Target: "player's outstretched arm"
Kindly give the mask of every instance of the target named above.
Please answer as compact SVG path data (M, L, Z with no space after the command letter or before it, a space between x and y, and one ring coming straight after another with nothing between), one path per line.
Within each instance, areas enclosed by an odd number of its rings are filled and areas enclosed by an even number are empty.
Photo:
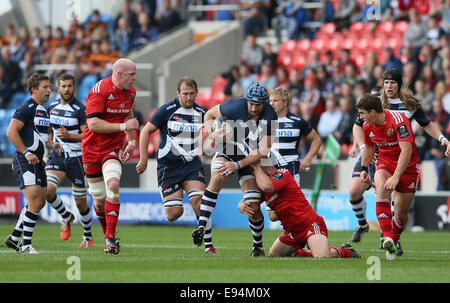
M446 147L445 155L448 157L450 156L450 143L448 139L442 134L438 127L436 123L432 122L429 123L429 124L423 127L423 128L428 134L441 143L441 145L445 145Z

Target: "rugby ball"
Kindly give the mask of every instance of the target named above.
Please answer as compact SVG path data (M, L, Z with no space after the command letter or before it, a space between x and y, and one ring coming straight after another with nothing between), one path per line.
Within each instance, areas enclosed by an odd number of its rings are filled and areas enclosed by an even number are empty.
M212 130L213 132L218 130L221 129L224 134L228 134L232 133L232 128L223 117L224 116L218 116L213 122L212 126Z

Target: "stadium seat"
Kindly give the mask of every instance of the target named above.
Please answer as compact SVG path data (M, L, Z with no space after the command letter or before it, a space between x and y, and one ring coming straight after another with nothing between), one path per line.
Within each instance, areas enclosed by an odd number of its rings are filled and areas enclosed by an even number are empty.
M211 92L209 91L205 91L203 92L199 92L196 99L196 103L201 106L207 109L208 109L212 106L210 106L211 96Z
M291 55L289 53L285 52L279 52L278 54L277 61L277 65L283 67L285 67L291 64Z
M295 51L299 52L303 52L305 53L309 52L309 51L311 47L311 40L306 39L302 39L298 41L296 45Z
M345 49L349 49L349 50L353 49L356 45L358 40L358 37L354 35L348 35L348 36L344 38L343 44L343 48Z
M286 52L288 52L289 53L294 51L297 43L296 40L286 40L288 41L284 41L281 46L279 51Z
M208 109L214 106L215 105L220 104L226 101L227 98L223 91L212 91L210 101L207 107Z
M362 33L365 29L365 24L362 22L355 22L351 24L348 30L350 34L351 33L356 34L358 35Z
M8 107L10 109L15 109L21 106L28 98L27 99L27 94L23 92L16 92L18 93L14 93L9 102Z
M394 23L391 21L382 21L384 22L380 22L375 29L375 33L380 33L388 35L394 31Z
M78 89L78 100L82 101L86 99L87 95L88 95L91 88L96 84L98 80L98 76L96 75L86 75L81 81L79 86Z
M344 39L343 38L339 33L336 33L327 44L327 49L331 51L339 51L342 47Z
M318 34L316 35L322 34L326 35L330 37L331 36L336 32L336 24L332 22L327 22L329 23L324 23L320 28L316 34Z
M219 90L223 91L227 84L227 80L221 75L217 75L215 79L213 81L211 85L211 88L214 90Z
M297 53L292 56L292 61L290 65L288 65L289 70L290 69L292 68L302 71L305 66L306 62L306 58L305 54Z
M360 36L360 37L356 42L355 48L361 51L365 51L369 49L370 48L372 43L371 39L367 36L363 35L364 36Z
M403 36L406 31L409 24L408 21L396 21L394 25L395 31L401 33Z
M402 46L403 44L403 40L396 36L395 36L388 38L387 44L395 51L393 52L398 52Z
M317 38L313 40L311 47L311 49L316 50L320 52L323 52L326 48L327 43L327 39L321 38Z
M385 36L386 35L378 35L374 37L371 43L371 44L370 48L376 52L382 51L383 49L387 44L387 40Z

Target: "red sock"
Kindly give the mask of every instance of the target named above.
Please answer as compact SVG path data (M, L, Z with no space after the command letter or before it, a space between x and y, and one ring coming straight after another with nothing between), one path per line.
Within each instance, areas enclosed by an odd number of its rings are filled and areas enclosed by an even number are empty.
M94 210L98 219L100 223L104 234L106 233L106 223L105 214L105 210L98 210L94 205Z
M106 229L105 235L105 239L109 237L114 237L118 220L119 214L120 204L120 200L116 198L112 198L106 197L105 207Z
M391 209L390 202L389 200L378 200L380 201L376 201L376 213L380 227L384 237L389 237L393 238L392 231L392 213Z
M352 258L352 252L349 250L345 248L340 248L336 246L332 246L329 248L336 250L338 253L338 258Z
M299 249L295 251L292 255L294 257L312 257L312 252L310 251L306 251L302 249Z
M396 219L395 220L395 216L392 221L392 232L394 237L393 239L396 245L400 237L401 233L402 233L406 226L406 223L404 226L400 226Z

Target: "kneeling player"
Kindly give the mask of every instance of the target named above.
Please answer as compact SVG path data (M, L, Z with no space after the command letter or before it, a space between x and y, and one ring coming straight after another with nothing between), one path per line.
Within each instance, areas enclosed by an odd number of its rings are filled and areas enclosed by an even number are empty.
M266 202L270 208L274 211L284 228L283 234L274 242L269 252L269 256L311 256L317 258L352 258L350 257L360 258L360 253L348 243L343 244L341 248L334 246L329 247L327 235L327 228L323 218L316 213L312 208L295 180L287 169L275 169L269 159L263 159L260 164L252 165L257 184L260 189L264 194L262 201ZM251 210L245 202L241 201L238 207L241 213L247 216L251 215ZM307 243L311 251L304 251L303 249Z

